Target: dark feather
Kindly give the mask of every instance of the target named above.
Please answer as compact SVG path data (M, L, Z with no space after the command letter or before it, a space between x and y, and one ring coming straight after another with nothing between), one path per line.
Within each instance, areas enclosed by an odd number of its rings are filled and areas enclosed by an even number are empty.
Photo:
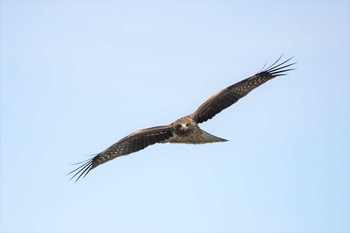
M246 95L255 88L276 77L286 75L288 71L294 70L290 67L296 63L288 63L292 58L280 62L281 56L278 60L268 67L264 69L266 65L255 75L228 87L214 95L200 106L193 114L179 119L170 125L164 126L154 127L137 131L127 136L111 146L104 151L89 159L80 163L81 165L69 173L67 174L73 174L72 179L76 178L76 181L85 176L94 168L102 164L115 158L136 152L156 143L164 143L168 142L173 143L180 143L199 144L213 142L221 142L227 140L212 135L200 129L196 124L204 122L214 117L214 116L230 106ZM177 128L172 126L181 123L186 123L186 121L195 123L198 129L193 131L191 134L181 135Z
M237 102L241 98L247 95L251 91L257 87L270 80L276 77L286 75L288 71L294 70L291 66L296 63L287 63L293 58L290 58L284 61L279 63L281 56L279 59L267 68L259 72L253 76L241 81L226 88L214 95L200 106L191 116L195 121L197 123L202 123L212 118L223 110Z
M69 173L67 174L75 174L70 178L72 179L76 177L76 181L86 176L91 170L100 165L104 163L117 157L123 156L143 149L147 147L156 143L164 141L168 139L173 136L172 129L172 125L162 126L145 129L132 133L111 146L104 151L100 153L92 158L86 161L80 163L84 163Z

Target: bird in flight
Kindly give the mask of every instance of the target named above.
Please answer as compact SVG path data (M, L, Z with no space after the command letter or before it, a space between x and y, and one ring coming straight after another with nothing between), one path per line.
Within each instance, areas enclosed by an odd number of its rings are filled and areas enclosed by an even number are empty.
M290 63L291 58L281 62L281 56L277 61L265 69L264 68L254 75L224 89L215 94L205 102L193 113L187 116L181 118L168 125L148 128L136 131L123 138L103 151L91 158L77 164L83 164L67 174L74 174L71 179L76 177L76 181L85 176L93 169L102 164L118 157L127 155L141 150L151 145L158 143L172 143L199 144L219 142L223 142L228 140L213 135L201 129L198 124L205 122L235 103L241 98L245 96L251 91L266 82L276 77L286 75L288 71L294 70L291 66L297 63Z

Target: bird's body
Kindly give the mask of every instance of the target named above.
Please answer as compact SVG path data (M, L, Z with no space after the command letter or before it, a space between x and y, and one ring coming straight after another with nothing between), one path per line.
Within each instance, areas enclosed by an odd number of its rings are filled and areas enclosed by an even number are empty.
M168 125L154 127L136 131L130 134L108 148L87 161L79 167L68 174L75 172L72 178L77 177L76 181L83 176L85 176L94 168L104 163L117 157L124 156L143 149L150 145L157 143L171 143L194 144L201 144L228 141L225 139L219 138L204 131L197 125L210 119L220 112L233 104L246 95L252 90L271 79L279 76L286 75L285 72L292 70L289 67L296 63L286 64L290 59L278 64L279 59L268 68L250 77L228 87L215 94L205 102L193 113L187 116L181 118Z
M174 136L169 138L162 142L163 143L173 143L194 144L200 144L218 142L223 142L228 140L224 139L212 135L202 130L194 120L191 115L184 117L177 120L171 124L172 128L172 132Z

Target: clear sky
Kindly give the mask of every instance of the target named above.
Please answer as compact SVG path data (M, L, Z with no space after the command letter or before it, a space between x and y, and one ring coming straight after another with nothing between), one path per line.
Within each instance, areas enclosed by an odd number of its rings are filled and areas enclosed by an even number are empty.
M350 232L350 31L350 1L86 1L1 1L1 232L208 232ZM92 171L85 179L74 184L66 174L76 167L70 164L84 160L90 155L101 151L133 131L148 127L167 124L194 111L198 106L216 92L257 72L266 62L273 63L282 53L286 57L295 56L297 70L264 84L233 106L201 126L204 130L230 141L223 143L198 145L183 145L165 144L152 146L131 155L116 159Z

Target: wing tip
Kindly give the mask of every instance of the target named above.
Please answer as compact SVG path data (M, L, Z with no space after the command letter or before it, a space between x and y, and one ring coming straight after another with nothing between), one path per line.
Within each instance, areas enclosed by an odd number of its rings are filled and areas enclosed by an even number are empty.
M98 155L94 157L84 161L77 163L71 165L81 164L83 165L81 165L65 175L69 175L73 174L73 176L68 180L73 180L76 176L75 183L80 179L85 177L90 171L96 167L96 166L94 163Z
M272 76L273 78L275 77L287 75L289 74L285 72L296 70L296 68L292 67L294 65L298 63L296 62L288 63L295 57L293 56L283 61L281 61L281 60L283 56L282 54L277 60L265 69L263 69L257 74L268 74Z

